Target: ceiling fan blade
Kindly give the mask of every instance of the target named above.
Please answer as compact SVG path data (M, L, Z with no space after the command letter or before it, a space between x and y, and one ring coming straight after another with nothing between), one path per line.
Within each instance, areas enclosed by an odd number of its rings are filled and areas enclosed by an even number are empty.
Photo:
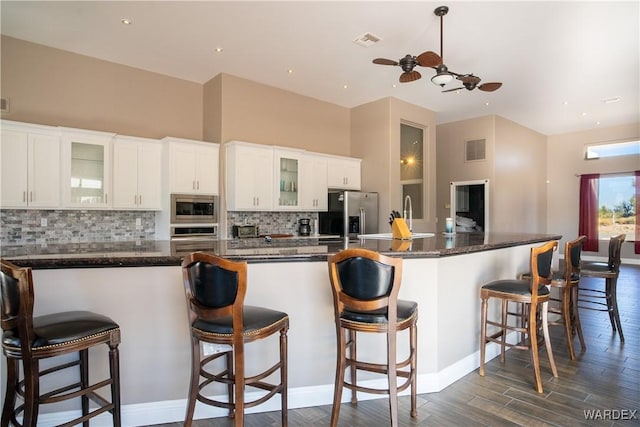
M485 83L478 86L478 89L485 91L490 92L494 91L498 89L502 86L502 83L496 82L491 82L489 83Z
M460 88L455 88L442 91L442 93L458 91L466 88L462 87L458 87Z
M436 53L431 51L426 51L416 57L418 65L425 67L435 67L441 64L442 60L440 56Z
M400 64L396 61L388 59L382 58L376 58L378 59L374 59L373 62L374 64L385 65L398 65Z
M421 74L417 71L411 71L409 72L405 72L400 76L399 80L402 84L403 83L409 82L417 80L421 78Z

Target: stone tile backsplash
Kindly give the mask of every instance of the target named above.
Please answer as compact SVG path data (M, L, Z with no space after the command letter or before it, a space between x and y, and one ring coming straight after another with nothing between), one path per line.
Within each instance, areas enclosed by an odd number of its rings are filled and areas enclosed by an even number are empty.
M60 210L39 210L9 209L0 211L0 245L75 243L113 241L155 240L155 211ZM231 228L233 224L257 224L261 234L269 233L298 234L298 219L309 218L312 225L318 218L318 213L310 212L227 212L228 236L232 236ZM141 219L141 227L136 227L136 218ZM44 219L46 226L42 225Z
M84 210L30 210L10 209L0 211L0 244L5 245L55 243L71 243L101 241L155 240L155 211L118 211ZM140 218L141 226L136 228L136 218Z
M291 234L298 235L298 220L302 218L306 218L310 219L312 224L314 219L318 219L318 213L312 212L227 212L228 236L232 237L232 226L236 224L247 224L258 225L260 234L273 233Z

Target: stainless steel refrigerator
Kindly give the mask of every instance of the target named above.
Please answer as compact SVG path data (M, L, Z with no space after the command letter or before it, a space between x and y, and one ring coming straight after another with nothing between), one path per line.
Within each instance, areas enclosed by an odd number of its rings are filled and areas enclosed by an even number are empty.
M320 234L339 235L343 237L355 238L360 234L369 234L378 232L378 193L372 192L346 191L332 191L328 193L328 212L319 212L319 230Z

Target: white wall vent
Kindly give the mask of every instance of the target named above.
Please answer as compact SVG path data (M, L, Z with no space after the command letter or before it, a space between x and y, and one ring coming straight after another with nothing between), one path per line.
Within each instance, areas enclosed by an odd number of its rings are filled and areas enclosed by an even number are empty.
M353 40L353 42L361 46L365 47L369 47L381 41L382 40L381 38L370 33L366 33L362 35Z
M465 161L477 161L486 159L486 149L485 151L486 139L478 139L476 140L469 140L465 142Z
M0 98L0 112L8 113L9 111L9 99L7 98Z

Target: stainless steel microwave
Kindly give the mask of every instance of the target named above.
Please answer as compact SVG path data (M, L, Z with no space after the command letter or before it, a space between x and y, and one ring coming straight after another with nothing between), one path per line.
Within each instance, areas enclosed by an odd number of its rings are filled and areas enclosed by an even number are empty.
M183 224L187 223L194 224L214 224L218 222L218 196L171 194L171 224Z

